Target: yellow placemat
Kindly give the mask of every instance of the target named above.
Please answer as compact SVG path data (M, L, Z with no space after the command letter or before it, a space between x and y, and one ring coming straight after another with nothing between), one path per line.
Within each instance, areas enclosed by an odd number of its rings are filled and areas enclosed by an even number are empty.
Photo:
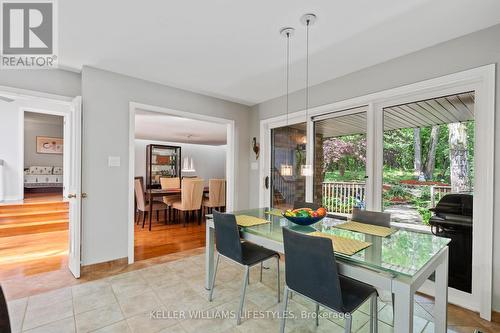
M308 234L308 235L327 238L331 239L333 244L333 248L335 252L337 252L348 255L352 255L370 246L372 244L367 242L347 238L316 231L314 232Z
M379 226L370 224L357 222L353 221L348 221L348 222L334 226L341 229L343 229L358 232L381 237L387 237L397 230L395 230L388 227Z
M273 215L275 216L282 217L282 211L278 209L271 209L273 210L269 210L265 211L265 214Z
M269 223L269 222L264 219L252 216L244 215L237 215L236 218L237 224L242 227L249 227L257 225Z

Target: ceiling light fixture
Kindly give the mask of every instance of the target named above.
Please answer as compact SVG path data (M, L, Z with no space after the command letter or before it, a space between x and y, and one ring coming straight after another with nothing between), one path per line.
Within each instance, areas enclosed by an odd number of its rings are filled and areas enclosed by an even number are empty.
M280 34L286 38L286 127L288 132L287 135L289 141L291 141L291 137L289 131L288 121L289 111L289 78L290 56L290 37L294 34L295 29L291 27L285 27L280 30ZM293 176L293 168L289 161L289 150L287 147L286 152L286 162L280 165L280 172L281 176Z
M305 99L305 108L306 122L310 120L308 118L309 96L309 28L315 23L317 18L315 14L309 13L301 16L301 21L306 27L306 80L305 84L306 88ZM301 176L312 176L314 171L311 163L310 165L307 156L305 165L301 165Z
M181 172L185 172L188 173L192 172L196 172L196 170L194 166L193 158L191 156L190 160L187 156L183 160L183 166L181 170ZM192 136L192 135L187 136L189 142Z

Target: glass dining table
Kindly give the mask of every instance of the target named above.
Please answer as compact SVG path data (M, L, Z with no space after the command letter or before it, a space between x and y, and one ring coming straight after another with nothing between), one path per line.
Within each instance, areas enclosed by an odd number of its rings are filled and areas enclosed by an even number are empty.
M340 273L394 294L394 332L413 332L413 309L415 293L433 273L435 273L434 286L435 294L434 321L435 333L445 333L447 328L448 268L448 244L451 240L430 234L398 228L389 236L383 237L342 229L335 227L346 221L328 217L317 223L309 226L303 226L297 225L278 215L267 207L231 212L236 215L249 215L267 220L269 223L249 227L241 228L241 236L246 240L281 253L284 253L283 244L282 228L289 228L297 232L308 233L318 231L328 234L371 243L368 247L350 256L337 252L335 254ZM214 225L210 215L207 215L206 232L206 270L205 287L209 290L214 266Z

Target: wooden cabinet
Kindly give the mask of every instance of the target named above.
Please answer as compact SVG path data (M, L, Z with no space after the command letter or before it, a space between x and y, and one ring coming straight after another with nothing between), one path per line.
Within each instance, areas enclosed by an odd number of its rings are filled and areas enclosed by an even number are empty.
M160 177L181 177L181 147L155 144L151 144L146 146L146 188L160 188Z

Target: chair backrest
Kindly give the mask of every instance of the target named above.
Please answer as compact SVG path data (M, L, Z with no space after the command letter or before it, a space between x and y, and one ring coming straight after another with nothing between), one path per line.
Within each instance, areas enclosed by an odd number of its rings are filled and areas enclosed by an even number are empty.
M343 307L342 292L333 249L332 240L325 238L311 236L293 231L287 228L282 228L283 233L285 256L285 277L286 285L295 291L320 303L329 305L335 310L341 311Z
M372 211L363 210L358 208L353 208L352 216L351 220L354 221L369 224L382 226L386 227L390 227L391 215L390 213L387 213Z
M216 247L218 252L223 255L238 262L242 262L242 253L240 237L238 228L235 216L232 214L221 213L215 210L214 209L213 216L215 229Z
M181 205L184 210L197 210L201 208L202 198L203 197L204 181L203 179L183 179L181 187Z
M138 178L134 180L134 186L135 196L137 204L137 208L142 211L145 211L146 202L145 197L144 191L143 184L141 179Z
M11 332L11 329L9 315L7 306L4 294L2 289L0 286L0 332Z
M180 178L178 177L161 177L160 180L161 188L164 189L180 188Z
M316 210L322 206L319 205L314 203L308 202L299 201L295 201L293 207L294 209L303 208L310 208L314 210Z
M220 207L225 206L225 179L209 179L209 200L213 207Z

